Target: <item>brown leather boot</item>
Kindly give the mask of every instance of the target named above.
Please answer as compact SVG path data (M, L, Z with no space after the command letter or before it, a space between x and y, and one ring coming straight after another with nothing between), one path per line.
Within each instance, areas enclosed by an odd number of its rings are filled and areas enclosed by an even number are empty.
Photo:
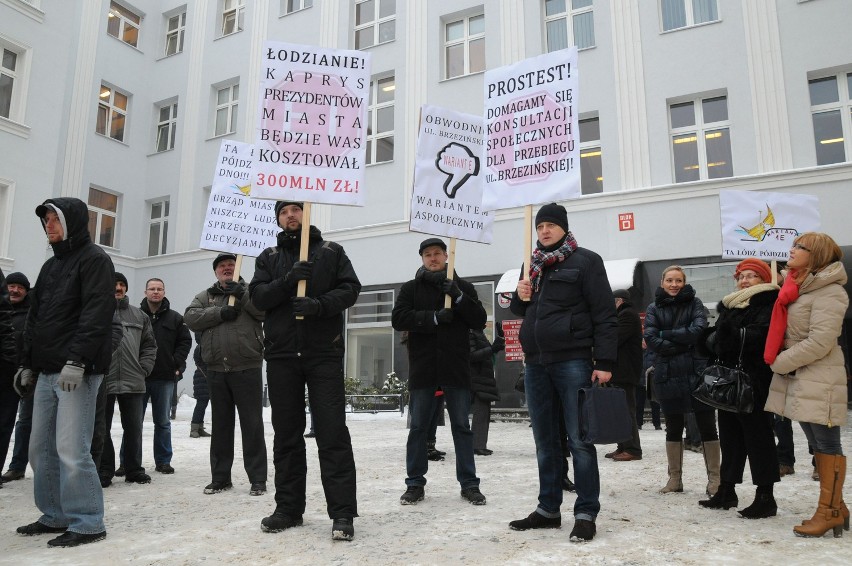
M842 512L842 490L845 478L846 468L846 457L841 455L833 455L821 453L815 453L816 465L820 478L820 493L818 507L812 518L801 525L793 527L796 535L806 537L821 537L831 528L835 538L841 537L843 529L849 522Z
M668 463L668 472L669 478L667 483L660 491L660 493L681 492L683 491L682 477L683 445L679 440L674 442L666 442L666 451Z

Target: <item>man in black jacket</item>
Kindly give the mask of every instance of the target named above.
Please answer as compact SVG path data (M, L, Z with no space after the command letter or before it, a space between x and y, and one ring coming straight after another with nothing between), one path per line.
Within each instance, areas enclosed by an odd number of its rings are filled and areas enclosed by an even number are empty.
M440 238L429 238L422 242L419 249L422 263L414 278L402 285L392 312L392 327L398 331L408 331L409 380L411 424L406 447L407 489L400 499L402 505L415 504L424 498L425 475L428 469L427 438L429 423L434 411L436 388L441 388L450 420L456 455L456 475L461 487L461 497L475 505L485 505L486 499L479 489L480 481L476 474L473 449L473 436L468 418L471 403L469 358L470 354L468 333L470 329L480 330L485 326L487 315L472 284L454 275L452 279L447 276L447 246ZM450 298L450 307L444 307L447 294Z
M252 303L266 315L264 324L268 393L272 409L272 423L274 431L275 512L260 522L264 532L279 532L302 524L306 501L306 452L303 434L306 425L304 399L306 384L314 422L321 475L329 517L333 520L332 539L351 540L354 536L353 518L357 516L356 489L356 472L350 436L345 420L343 312L356 302L362 286L342 246L330 241L325 241L317 228L309 226L308 261L299 261L303 210L300 202L282 201L275 204L276 219L282 230L277 237L277 245L266 249L257 257L253 279L249 286ZM306 280L306 297L297 297L297 283Z
M561 527L562 481L562 451L560 447L558 418L564 419L574 466L577 498L574 507L575 524L569 537L572 542L592 541L596 533L595 520L600 508L599 498L600 486L596 450L593 444L582 442L579 437L578 390L595 382L608 382L617 356L617 320L610 287L602 259L592 251L579 247L569 230L566 209L555 202L542 207L536 217L537 246L533 253L529 276L520 280L509 309L523 319L519 337L525 356L525 393L535 440L539 472L539 506L527 518L510 522L512 530ZM562 415L557 409L556 399L561 401Z
M164 474L173 474L175 469L171 466L172 454L170 412L175 382L181 378L186 366L186 360L192 345L192 338L183 318L178 312L171 310L169 302L165 295L164 282L158 278L151 278L146 283L145 298L140 305L141 310L150 317L157 344L157 354L154 367L146 379L146 392L143 402L143 417L150 398L152 407L152 418L155 424L153 443L155 470Z
M37 521L16 529L22 535L63 533L47 543L51 546L75 546L105 539L103 494L96 467L90 453L96 397L104 375L109 370L112 351L110 339L114 306L114 269L110 259L103 249L91 242L88 230L88 208L81 200L74 198L47 199L36 209L54 254L42 267L31 296L31 305L25 327L20 369L16 375L16 387L23 395L35 386L30 454L34 477L35 504L43 514Z
M13 384L13 378L16 372L17 362L17 353L15 341L15 333L12 321L12 306L8 298L5 282L5 277L0 269L0 471L5 463L10 439L13 430L20 397L16 394ZM2 488L3 479L0 479L0 488Z
M20 407L18 411L18 419L15 425L15 440L12 455L7 472L0 476L0 483L23 479L28 462L29 437L31 432L33 400L31 395L20 399ZM12 325L14 330L16 351L21 351L23 343L23 332L27 315L30 305L29 293L30 289L30 283L27 277L22 272L12 272L6 278L6 287L8 291L8 298L12 308Z
M638 425L635 418L636 410L636 390L643 376L642 327L640 318L631 301L629 291L624 289L613 290L614 302L616 306L618 325L618 344L617 361L612 376L611 383L625 389L630 420L633 425L631 439L617 444L616 450L604 456L615 461L629 461L642 459L642 450L640 441Z

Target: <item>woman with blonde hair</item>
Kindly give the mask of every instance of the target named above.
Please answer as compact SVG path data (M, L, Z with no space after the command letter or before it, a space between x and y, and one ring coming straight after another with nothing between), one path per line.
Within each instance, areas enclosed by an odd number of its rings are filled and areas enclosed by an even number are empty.
M666 450L668 465L668 481L660 493L682 492L683 434L687 413L694 413L701 437L708 480L706 491L711 497L717 493L720 481L720 449L713 408L693 398L692 393L698 384L699 378L708 360L696 352L695 347L708 324L703 303L696 297L693 287L687 284L684 270L679 266L670 266L663 271L660 287L656 290L655 301L646 308L644 337L648 348L656 354L653 382L654 393L660 404L666 420Z
M774 372L765 410L799 421L809 443L813 447L820 484L818 507L812 518L793 528L796 535L821 538L830 528L836 537L842 536L842 529L849 530L849 511L841 497L846 470L846 459L841 449L840 428L846 423L847 405L846 374L843 355L838 343L844 316L848 306L848 297L843 287L848 278L841 262L842 252L834 240L825 233L808 232L797 237L792 246L785 281L773 310L765 352L765 360Z

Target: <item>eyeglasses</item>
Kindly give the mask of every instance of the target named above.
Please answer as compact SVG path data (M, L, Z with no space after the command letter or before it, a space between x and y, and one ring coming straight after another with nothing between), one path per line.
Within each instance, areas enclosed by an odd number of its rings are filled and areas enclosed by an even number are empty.
M810 249L799 243L794 243L791 248L798 249L811 253L810 252L812 251Z
M747 280L760 279L760 276L754 273L748 274L743 273L736 277L736 281Z

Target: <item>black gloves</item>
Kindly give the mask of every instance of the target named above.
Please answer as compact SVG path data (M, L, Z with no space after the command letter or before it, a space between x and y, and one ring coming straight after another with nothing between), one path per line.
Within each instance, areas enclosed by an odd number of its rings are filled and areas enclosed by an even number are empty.
M427 284L429 284L440 288L446 280L446 272L442 270L440 271L430 271L421 266L415 274L415 280L420 280Z
M284 278L285 283L294 288L300 280L309 280L311 277L313 266L313 262L307 261L297 261L286 275Z
M445 279L441 286L442 292L447 295L448 295L454 300L458 299L462 294L462 293L457 283L453 280L449 279Z
M239 303L245 293L245 287L236 281L230 281L221 285L220 285L225 295L233 295Z
M452 323L454 318L453 311L447 308L444 308L436 311L435 315L436 319L439 324L447 324Z
M308 297L293 297L292 299L293 311L296 316L316 316L320 314L321 310L321 303L316 299Z
M232 306L223 306L220 312L221 319L226 322L236 320L239 314L239 309Z
M500 351L505 348L505 339L501 336L498 335L492 344L492 352L495 353Z

